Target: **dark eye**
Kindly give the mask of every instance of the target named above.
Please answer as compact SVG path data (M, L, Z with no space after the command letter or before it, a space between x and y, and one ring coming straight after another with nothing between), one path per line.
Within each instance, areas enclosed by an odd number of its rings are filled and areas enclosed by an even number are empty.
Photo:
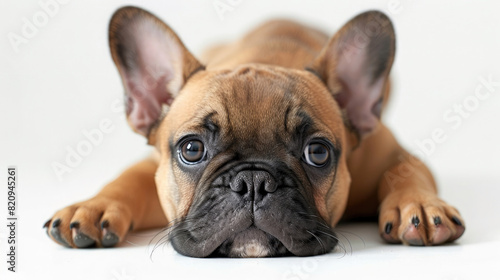
M322 167L323 166L328 162L330 155L329 149L325 144L318 142L311 142L305 147L304 152L304 159L306 163L312 166L318 167Z
M205 152L204 144L201 141L197 140L189 140L184 142L180 148L180 149L179 153L181 158L185 163L190 164L194 164L199 162L204 158Z

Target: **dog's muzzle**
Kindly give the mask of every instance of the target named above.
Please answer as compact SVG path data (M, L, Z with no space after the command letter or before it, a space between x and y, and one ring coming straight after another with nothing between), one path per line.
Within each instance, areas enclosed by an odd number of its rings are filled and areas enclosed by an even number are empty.
M253 164L237 165L222 172L208 185L202 195L196 196L186 218L174 226L171 232L171 242L175 249L182 254L196 257L217 256L240 257L260 257L294 255L302 256L323 254L332 250L337 243L337 239L331 229L318 214L311 197L307 197L307 189L302 186L287 168L274 168L266 164Z

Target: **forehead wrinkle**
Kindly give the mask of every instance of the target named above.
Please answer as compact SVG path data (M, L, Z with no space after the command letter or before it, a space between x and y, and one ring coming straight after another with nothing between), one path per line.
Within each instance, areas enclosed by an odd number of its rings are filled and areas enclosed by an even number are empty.
M219 129L219 125L213 119L213 117L217 115L217 113L216 111L212 111L207 113L206 113L204 117L202 118L203 120L203 122L198 124L202 130L203 129L204 129L212 133L216 133Z
M295 115L296 118L301 120L300 121L296 123L295 127L292 131L294 132L294 136L297 136L302 137L305 135L309 135L314 128L315 123L308 113L304 111L300 110Z
M205 132L209 133L214 135L218 133L220 127L218 123L213 120L214 116L218 115L217 111L210 107L199 111L191 118L182 123L174 135L173 140L176 141L181 138L190 134L201 134Z
M227 104L234 105L227 108L228 120L236 131L247 133L259 131L263 133L262 128L269 128L276 127L277 124L269 125L281 119L281 111L284 110L282 104L286 102L284 98L285 94L283 89L275 83L269 83L259 77L243 78L233 84L229 94L221 93Z
M296 74L297 71L290 72L281 70L271 71L265 68L250 66L251 71L232 70L216 74L214 79L208 84L205 92L209 92L210 100L201 100L204 104L199 108L205 108L209 107L218 112L218 116L213 116L219 124L221 134L231 134L230 138L240 138L255 139L254 143L263 141L270 137L275 137L278 131L284 132L285 138L291 137L298 126L309 127L316 131L320 130L333 137L334 133L328 123L323 123L321 117L325 112L318 112L309 109L318 107L322 111L324 106L308 98L310 94L315 94L317 87L312 83L311 78L316 78L314 75L304 70L299 71L307 73L306 78ZM301 108L305 109L309 118L302 117L298 120L296 115ZM320 120L320 123L313 123L313 120ZM213 99L219 99L218 103Z
M306 112L301 108L310 108L309 103L306 99L307 95L310 90L307 84L302 82L289 73L280 73L279 80L271 79L264 75L261 77L252 76L248 77L237 77L237 82L233 82L225 84L226 92L221 91L220 95L224 100L223 104L238 104L245 103L239 106L226 107L227 119L230 127L234 127L235 132L235 136L241 136L254 140L254 144L270 139L278 137L282 140L306 136L320 128L327 128L322 125L316 126L314 119L314 112ZM276 133L279 131L285 132L284 134ZM304 130L298 134L297 130ZM254 137L247 137L251 134Z

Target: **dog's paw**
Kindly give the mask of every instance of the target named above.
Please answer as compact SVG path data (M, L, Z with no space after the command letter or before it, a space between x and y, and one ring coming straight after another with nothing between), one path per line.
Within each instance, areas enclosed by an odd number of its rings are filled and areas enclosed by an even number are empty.
M132 217L129 208L121 202L107 198L97 197L92 198L92 199L69 206L60 210L49 220L44 225L50 238L52 238L55 242L68 247L80 248L99 247L112 247L121 242L131 227Z
M382 238L391 243L400 243L419 246L428 245L437 245L453 241L459 238L465 232L465 223L457 210L440 199L434 193L392 193L385 198L381 205L379 217L379 230Z

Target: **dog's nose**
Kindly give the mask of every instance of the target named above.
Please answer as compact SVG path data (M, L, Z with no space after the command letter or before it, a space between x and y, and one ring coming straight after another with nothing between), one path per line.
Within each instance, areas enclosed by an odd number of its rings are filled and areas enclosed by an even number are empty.
M276 182L269 172L262 170L244 170L239 172L234 176L229 185L232 191L242 194L247 193L251 193L264 195L276 191L277 187Z

